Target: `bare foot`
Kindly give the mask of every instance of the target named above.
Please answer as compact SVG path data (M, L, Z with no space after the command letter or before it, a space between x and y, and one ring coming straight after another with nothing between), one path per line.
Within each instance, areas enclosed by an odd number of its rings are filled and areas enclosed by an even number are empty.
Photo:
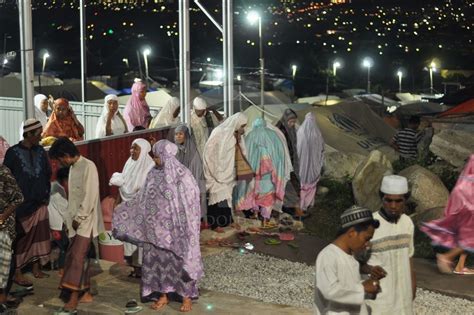
M232 223L230 226L233 228L237 230L240 230L241 228L241 226L237 223Z
M192 310L192 300L189 298L183 298L183 302L181 308L180 306L180 311L183 312L188 312Z
M21 286L33 286L33 283L26 277L21 273L16 273L13 282Z
M449 274L452 273L453 267L452 269L453 265L452 261L448 260L445 256L441 254L437 254L436 256L437 260L437 264L438 268L441 273Z
M79 303L89 303L93 302L93 296L89 293L91 292L85 292L81 298L80 297Z
M67 311L71 311L76 310L78 304L78 300L79 292L77 291L73 291L69 300L64 306L63 309Z
M33 273L33 274L35 278L43 279L44 278L49 278L49 274L45 273L41 271L37 271L39 272Z
M151 306L152 309L158 311L164 308L169 302L169 301L166 295L162 295L158 300L154 302Z
M220 233L224 233L225 232L224 228L220 227L216 227L218 228L214 229L214 232Z

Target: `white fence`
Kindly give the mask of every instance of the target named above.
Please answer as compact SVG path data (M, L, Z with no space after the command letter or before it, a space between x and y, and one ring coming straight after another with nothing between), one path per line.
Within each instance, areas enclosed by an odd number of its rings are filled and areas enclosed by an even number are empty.
M24 111L22 99L14 98L0 97L0 135L4 137L10 145L15 144L19 141L20 135L20 130L19 130L21 123L24 119L23 115ZM95 136L95 130L98 118L99 118L103 108L103 104L95 103L86 103L70 102L77 117L83 125L85 129L85 140L93 139ZM123 110L123 106L119 107Z

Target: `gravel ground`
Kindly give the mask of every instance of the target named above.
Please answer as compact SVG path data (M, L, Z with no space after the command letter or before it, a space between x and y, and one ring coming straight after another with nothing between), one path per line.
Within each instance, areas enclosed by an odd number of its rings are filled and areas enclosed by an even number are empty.
M205 276L200 283L200 287L205 289L254 298L268 303L288 305L307 308L312 308L314 288L314 267L253 253L243 253L234 250L221 253L217 255L208 256L204 258ZM445 315L464 314L474 314L474 302L463 299L451 297L424 290L418 289L415 304L415 314Z

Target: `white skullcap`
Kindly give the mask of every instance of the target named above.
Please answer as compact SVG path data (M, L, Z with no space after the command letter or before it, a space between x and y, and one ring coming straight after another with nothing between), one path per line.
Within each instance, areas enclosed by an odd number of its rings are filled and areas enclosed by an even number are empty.
M207 103L204 99L200 97L196 97L193 102L193 105L194 109L199 110L203 110L207 109Z
M408 193L408 182L406 178L402 176L394 175L387 175L389 176L384 176L382 182L380 190L382 193L387 194L400 195Z

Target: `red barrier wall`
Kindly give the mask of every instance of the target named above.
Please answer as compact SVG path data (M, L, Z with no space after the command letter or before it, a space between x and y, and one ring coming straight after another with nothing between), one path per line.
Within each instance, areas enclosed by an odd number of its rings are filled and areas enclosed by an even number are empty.
M152 137L157 141L161 139L167 139L170 132L170 127L156 129L144 130L117 136L112 136L104 138L77 142L75 143L78 149L83 156L93 161L97 166L100 183L100 195L102 199L109 195L116 195L118 191L116 187L109 186L109 180L114 172L120 172L130 155L130 144L137 138L143 138L148 140ZM55 172L59 165L58 161L52 160L51 163L53 171L53 179L55 176Z

